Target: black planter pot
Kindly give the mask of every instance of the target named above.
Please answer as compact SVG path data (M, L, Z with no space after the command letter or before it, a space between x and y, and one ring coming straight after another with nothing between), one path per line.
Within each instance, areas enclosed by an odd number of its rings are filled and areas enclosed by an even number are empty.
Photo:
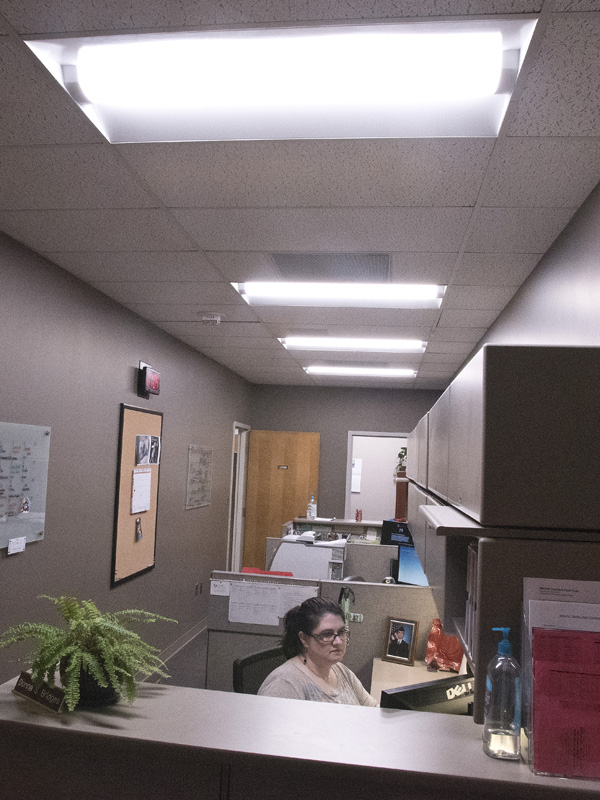
M118 702L120 695L112 686L104 687L100 686L94 676L86 671L81 671L80 676L80 698L76 708L90 708L109 705Z
M85 670L81 670L79 679L80 697L76 707L81 709L105 706L115 704L120 698L120 694L110 685L107 687L100 686L94 676ZM61 661L60 666L61 679L65 668Z

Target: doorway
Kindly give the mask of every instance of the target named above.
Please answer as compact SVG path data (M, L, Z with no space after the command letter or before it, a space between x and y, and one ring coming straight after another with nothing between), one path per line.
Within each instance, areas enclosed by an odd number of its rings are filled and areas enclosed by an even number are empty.
M394 480L394 473L400 449L407 446L407 433L386 432L348 431L348 442L346 479L345 518L354 520L357 509L361 509L363 520L381 520L394 518L396 505L396 484Z
M233 437L232 460L229 514L229 526L227 564L227 570L239 572L241 568L244 536L245 501L247 464L249 426L242 423L233 422Z
M283 524L305 513L310 495L318 492L320 433L309 432L269 431L251 430L249 437L246 504L243 544L242 567L265 568L267 537L280 538Z

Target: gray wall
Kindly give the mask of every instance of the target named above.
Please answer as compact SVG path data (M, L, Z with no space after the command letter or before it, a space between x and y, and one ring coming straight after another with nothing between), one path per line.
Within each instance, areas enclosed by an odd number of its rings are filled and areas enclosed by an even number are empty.
M254 389L252 424L255 429L320 432L320 470L317 500L319 516L344 517L348 431L392 432L409 433L439 397L440 392L419 390L363 389L304 387L261 386Z
M162 332L73 277L0 234L0 340L1 344L0 421L51 426L51 440L45 540L28 545L24 553L7 556L6 549L0 550L0 630L23 619L54 619L54 611L48 601L36 600L37 594L68 594L93 599L104 609L142 607L179 619L179 626L160 624L144 630L146 638L163 649L207 616L209 572L226 566L227 519L234 420L250 422L249 387L245 381ZM110 577L120 403L164 412L155 570L110 590ZM215 448L211 506L184 510L188 443ZM138 398L133 387L138 360L148 361L162 373L161 395L147 400ZM19 671L11 649L0 651L0 680L6 680ZM204 582L203 593L195 597L195 583Z

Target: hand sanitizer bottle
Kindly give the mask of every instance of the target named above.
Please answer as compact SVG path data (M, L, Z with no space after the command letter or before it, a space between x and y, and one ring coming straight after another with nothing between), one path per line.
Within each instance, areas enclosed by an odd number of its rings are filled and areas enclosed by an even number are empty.
M520 759L520 721L521 699L521 668L512 655L512 647L508 637L510 628L493 628L493 630L503 632L503 638L498 644L497 653L489 663L487 669L484 713L483 748L485 753L493 758L516 760Z

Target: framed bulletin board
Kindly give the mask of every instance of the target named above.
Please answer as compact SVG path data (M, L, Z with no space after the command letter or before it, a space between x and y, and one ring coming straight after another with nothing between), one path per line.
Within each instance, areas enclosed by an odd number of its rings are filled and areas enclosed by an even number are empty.
M155 564L156 532L161 447L162 443L162 413L147 410L121 404L115 508L111 587L153 568Z

